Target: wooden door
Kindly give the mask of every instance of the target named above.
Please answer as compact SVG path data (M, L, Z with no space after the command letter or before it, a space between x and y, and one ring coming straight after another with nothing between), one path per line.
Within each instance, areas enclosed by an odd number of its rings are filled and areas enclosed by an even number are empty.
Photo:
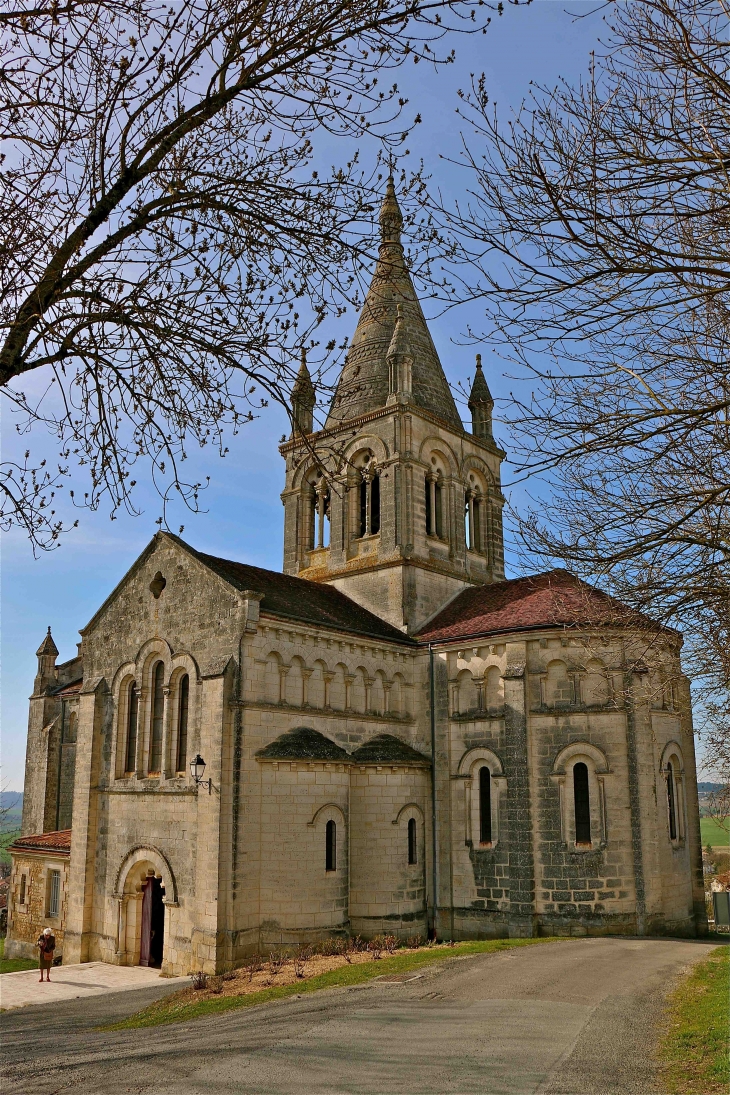
M143 893L141 923L140 966L150 966L150 950L152 931L153 879L149 878L142 886Z

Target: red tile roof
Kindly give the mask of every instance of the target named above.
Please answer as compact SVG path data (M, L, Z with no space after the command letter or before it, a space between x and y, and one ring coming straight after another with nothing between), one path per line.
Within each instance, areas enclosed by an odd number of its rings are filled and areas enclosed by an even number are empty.
M564 570L557 569L546 573L465 589L415 636L419 642L456 640L497 633L550 628L603 627L657 629L660 625L614 598L596 589Z
M72 829L43 833L17 838L8 847L8 851L38 851L66 855L70 854Z
M60 697L69 696L74 696L80 693L83 683L83 678L79 678L56 689L53 694Z

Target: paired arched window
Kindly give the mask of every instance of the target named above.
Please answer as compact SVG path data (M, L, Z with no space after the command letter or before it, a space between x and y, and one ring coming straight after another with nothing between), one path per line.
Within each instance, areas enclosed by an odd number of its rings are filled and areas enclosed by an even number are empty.
M164 708L164 664L159 660L153 668L152 679L152 713L148 772L157 773L161 772L162 762L163 718Z
M575 844L591 844L591 826L589 780L588 768L584 762L579 762L574 765L573 770L574 813L575 821Z
M380 482L379 475L370 464L365 470L360 483L359 500L359 537L378 534L380 530Z
M482 766L479 772L479 831L481 844L492 844L491 772L488 766Z
M677 803L674 768L672 762L668 761L666 768L666 777L667 797L669 828L670 840L675 841L678 836Z
M334 820L330 820L326 823L325 836L325 856L326 862L325 867L326 871L336 871L336 853L337 849L336 834L336 824Z
M408 838L408 864L411 865L417 864L418 860L417 855L417 825L415 817L408 820L407 830Z
M137 736L138 732L138 698L136 681L132 681L128 688L127 701L127 716L125 762L125 772L132 773L136 771Z
M321 476L312 483L310 490L310 512L308 536L308 546L310 550L329 546L330 492L325 477Z
M178 703L178 724L176 772L185 772L187 760L188 727L189 707L189 676L186 674L181 677L179 684Z
M480 522L481 518L480 507L481 503L479 491L470 487L465 493L465 540L467 549L476 552L481 551L480 536Z

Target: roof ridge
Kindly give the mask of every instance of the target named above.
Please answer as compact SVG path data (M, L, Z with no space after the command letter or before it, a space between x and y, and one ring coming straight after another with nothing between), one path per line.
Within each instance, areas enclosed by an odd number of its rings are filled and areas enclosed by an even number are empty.
M202 552L181 541L179 542L202 563L224 580L230 580L234 575L220 572L226 568L239 568L257 573L251 576L255 580L259 575L263 584L276 585L280 594L287 588L310 595L303 598L299 597L296 605L284 606L277 602L276 590L257 589L265 595L260 608L262 613L358 634L371 639L416 645L412 638L352 599L334 586L247 563ZM302 605L308 600L320 601L318 605L312 605L312 619L302 612ZM343 619L343 613L347 613L351 618ZM173 534L166 534L177 540ZM231 582L240 589L237 583Z
M490 634L551 628L604 627L659 629L666 633L678 634L674 629L662 624L603 590L592 585L563 567L532 575L522 575L499 582L465 588L413 636L419 643L479 638Z

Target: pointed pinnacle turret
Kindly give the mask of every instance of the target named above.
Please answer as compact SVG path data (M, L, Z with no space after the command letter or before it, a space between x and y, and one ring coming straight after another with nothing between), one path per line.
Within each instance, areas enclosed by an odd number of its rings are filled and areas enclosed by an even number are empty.
M57 673L55 664L58 650L53 640L50 625L47 633L37 652L38 664L37 672L34 682L34 695L41 695L50 687L56 685Z
M51 634L51 627L49 626L43 641L36 653L36 657L49 656L54 658L58 656L59 653Z
M313 432L313 411L316 401L315 388L310 375L306 361L306 351L302 347L300 367L292 391L291 402L295 429L304 435Z
M398 303L396 323L386 356L389 370L388 377L389 391L387 403L391 404L397 402L410 402L412 393L412 373L413 357L410 347L407 324L405 318L402 305Z
M494 405L494 401L489 390L482 368L481 355L476 354L476 370L468 402L468 406L472 415L472 432L475 437L492 440L492 412Z
M403 305L397 304L397 316L396 323L387 353L388 358L398 355L410 354L410 347L405 319L403 312Z

